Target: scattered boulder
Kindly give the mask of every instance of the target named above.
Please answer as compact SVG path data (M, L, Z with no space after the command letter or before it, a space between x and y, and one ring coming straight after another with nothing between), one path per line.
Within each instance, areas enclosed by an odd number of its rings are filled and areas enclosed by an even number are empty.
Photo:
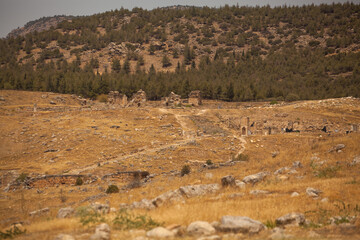
M188 226L187 231L188 234L193 235L199 236L206 235L211 235L215 233L216 231L214 227L210 224L208 222L202 221L195 221L197 222L193 222Z
M302 168L303 166L300 161L297 161L293 162L292 168Z
M279 152L277 151L275 151L270 154L272 154L272 158L274 158L279 155Z
M287 171L289 171L289 168L287 167L283 167L279 169L274 172L274 175L282 174L286 172Z
M291 224L292 225L303 225L305 222L305 217L303 214L299 213L290 213L276 219L276 224L279 226L283 226Z
M334 152L334 151L338 152L343 149L345 148L345 144L337 144L337 145L330 149L329 152Z
M256 221L250 218L241 216L224 216L221 218L221 222L218 228L219 230L223 232L232 232L236 233L240 232L243 233L257 233L261 231L266 228L265 225L258 221Z
M239 180L235 180L235 186L239 188L245 188L245 183L244 182Z
M277 227L272 230L272 234L268 237L272 240L280 240L292 238L293 236L286 234L285 234L283 229Z
M210 236L204 236L196 239L199 240L219 240L223 239L219 236L217 235L214 235Z
M152 204L158 207L162 206L164 203L169 202L184 202L184 199L179 190L175 190L173 191L169 191L160 195L154 199L152 200Z
M270 194L270 192L265 190L251 190L250 193L252 195L261 195Z
M161 227L157 227L147 232L146 235L147 237L156 238L170 238L175 236L175 234L171 231L165 228Z
M269 175L269 172L259 172L259 173L251 175L244 177L243 182L248 184L249 183L255 184L255 183L259 182L265 178L265 177Z
M133 202L130 206L130 208L143 209L145 209L150 210L155 208L155 205L154 205L152 200L144 199L143 199L139 202Z
M313 197L318 197L321 192L322 194L322 191L320 190L309 187L306 189L306 191L307 195Z
M354 158L350 165L353 166L359 164L360 164L360 155L355 157Z
M214 193L220 190L220 188L219 184L206 184L202 185L192 185L184 186L179 188L180 192L188 198L200 196L211 193Z
M101 214L109 213L110 211L110 209L109 204L103 204L96 202L94 203L93 203L89 206L93 209L98 213L103 213Z
M298 197L300 194L297 192L293 192L291 195L291 197Z
M29 215L32 216L39 216L49 212L51 210L48 208L44 208L42 209L30 212Z
M75 210L71 207L65 207L67 208L63 208L59 209L58 213L57 214L57 218L67 218L71 217L74 213Z
M227 176L225 176L221 178L221 183L223 187L231 186L235 186L236 185L235 182L235 178L233 176L229 175Z
M67 234L59 234L53 239L56 240L74 240L76 239L72 236Z
M90 238L90 240L109 240L110 238L110 228L108 224L104 223L102 223L96 227L95 234L93 234Z

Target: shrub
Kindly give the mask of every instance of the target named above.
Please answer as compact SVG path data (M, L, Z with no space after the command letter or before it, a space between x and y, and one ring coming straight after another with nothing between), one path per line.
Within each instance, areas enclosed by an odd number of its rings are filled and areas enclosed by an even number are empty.
M16 180L19 184L20 183L25 182L25 181L28 177L28 174L26 173L21 173Z
M114 226L118 229L122 230L137 229L142 229L149 230L156 227L160 226L161 224L153 220L152 218L145 215L134 215L127 212L126 209L121 209L113 221Z
M187 175L188 174L191 172L191 169L189 165L184 165L181 170L181 176Z
M15 224L11 229L7 230L4 232L0 231L0 239L12 239L16 236L26 233L26 229L23 230L19 229Z
M285 101L290 102L299 100L300 98L297 94L293 93L290 93L286 96Z
M239 154L236 158L235 155L232 159L232 161L249 161L249 156L245 154L241 154L243 153Z
M213 165L213 162L211 160L207 160L206 163L208 165Z
M76 180L76 181L75 185L78 186L82 185L83 183L83 181L81 177L78 177Z
M115 185L109 185L106 191L107 194L116 193L120 192L119 191L119 188Z
M264 225L268 228L272 229L276 227L277 226L275 221L269 220L268 219Z
M275 100L274 100L270 102L270 105L275 105L279 103Z
M89 207L79 207L76 212L76 215L80 217L80 221L84 226L86 225L97 224L105 221L103 214L101 214L97 212L93 209Z

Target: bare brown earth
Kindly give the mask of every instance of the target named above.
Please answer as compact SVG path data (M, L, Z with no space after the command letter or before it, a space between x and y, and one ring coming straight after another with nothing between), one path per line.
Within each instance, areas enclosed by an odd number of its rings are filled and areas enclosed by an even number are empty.
M360 134L356 132L346 134L352 124L360 125L360 100L353 98L334 99L277 104L261 103L227 103L215 101L206 101L199 107L172 108L161 106L160 102L151 102L141 108L120 108L96 102L89 106L81 106L75 96L51 93L8 91L0 91L5 101L0 101L0 230L5 231L12 223L21 222L27 233L19 237L25 239L52 239L59 233L68 233L79 239L88 239L95 226L82 226L78 217L62 220L55 217L59 209L68 206L75 208L91 204L87 197L100 195L99 199L94 200L118 209L121 203L131 203L145 198L151 199L167 191L191 184L219 183L222 176L231 175L240 180L249 175L264 171L272 173L266 179L254 185L246 185L244 189L224 188L217 193L189 199L185 203L167 204L153 210L134 210L134 214L146 214L166 226L173 224L187 225L196 220L217 221L224 215L246 216L265 223L291 212L301 212L314 224L307 227L287 227L285 232L298 239L360 239L359 201L360 165L351 165L354 158L360 155ZM265 135L241 136L240 130L229 127L227 118L250 117L250 123L258 121L276 125L290 121L298 121L301 126L313 125L315 130ZM29 189L21 187L14 190L4 191L8 185L17 179L21 173L33 178L45 175L83 175L97 177L97 181L76 187L73 182L38 185ZM132 178L101 178L109 173L139 171L148 171L154 177L139 188L123 190L115 194L103 194L110 183L120 188L130 183ZM234 166L221 166L215 169L208 169L201 166L210 159L216 166L240 155L248 156L248 160L236 162ZM222 239L267 239L272 232L269 228L258 235L224 235ZM354 221L337 225L321 224L323 219L344 215L356 217ZM273 174L279 168L293 165L293 161L299 161L304 165L295 172L277 175ZM112 229L112 239L133 239L132 232ZM307 186L322 190L320 197L315 199L305 193ZM51 210L42 216L29 216L29 212L47 207ZM179 173L184 164L191 166L191 174L181 177ZM269 190L267 195L250 195L250 190ZM325 133L317 129L326 123L331 126L331 133ZM341 151L328 151L338 144L346 145ZM245 193L242 197L234 198L228 197L234 193ZM291 197L292 192L299 192L299 197ZM321 200L328 197L327 203Z

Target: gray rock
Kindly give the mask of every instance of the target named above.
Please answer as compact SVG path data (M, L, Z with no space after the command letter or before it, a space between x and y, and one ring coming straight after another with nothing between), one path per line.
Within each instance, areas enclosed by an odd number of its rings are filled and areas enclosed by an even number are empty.
M313 197L318 197L321 192L322 194L322 191L309 187L306 189L306 191L307 195Z
M245 188L245 183L244 182L239 180L235 180L235 186L239 188Z
M345 148L345 145L343 144L337 144L337 145L330 149L329 152L333 152L336 151L337 152Z
M179 188L180 192L188 198L200 196L205 195L210 193L214 193L220 190L220 185L218 184L205 184L203 185L192 185L184 186Z
M299 213L290 213L276 219L276 223L278 226L291 225L303 225L305 222L305 217L303 214Z
M187 228L187 233L191 235L201 236L206 235L211 235L215 233L216 231L214 227L210 224L208 222L202 221L195 221L197 222L192 222Z
M225 176L221 178L221 183L223 187L231 186L235 186L235 178L233 176L229 175L227 176Z
M287 167L283 167L279 169L274 172L275 175L282 174L287 171L289 171L289 168Z
M93 203L89 206L93 209L98 213L103 213L101 214L109 213L110 211L110 209L109 204L103 204L96 202L94 203Z
M279 152L277 151L275 151L271 153L273 158L274 158L279 155Z
M175 234L171 231L165 228L161 227L158 227L151 230L146 233L146 236L152 238L171 238L175 236Z
M250 193L252 195L261 195L270 194L270 192L265 190L251 190Z
M266 228L265 225L258 221L256 221L250 218L241 216L224 216L221 218L221 222L219 226L218 225L218 230L219 230L223 232L232 232L239 233L237 232L246 233L257 233L261 231Z
M300 161L297 161L293 162L292 168L302 168L303 166Z
M259 173L247 176L243 179L243 182L249 184L247 183L251 183L253 184L259 182L265 178L265 177L269 175L269 172L259 172Z
M144 199L143 199L139 202L133 202L130 206L130 208L141 209L145 209L150 210L155 208L155 205L154 205L152 200Z
M95 234L94 234L89 238L92 240L109 240L110 238L110 228L108 224L104 223L102 223L96 227Z
M154 205L157 207L159 207L166 203L180 202L184 203L185 201L182 195L181 194L180 190L175 190L173 191L169 191L160 195L152 200L153 205Z
M199 240L221 240L221 237L217 235L214 235L210 236L204 236L196 239Z
M56 240L74 240L76 239L72 236L67 234L59 234L53 239Z
M291 195L291 197L298 197L300 194L296 192L293 192Z
M63 208L59 209L58 213L57 214L57 218L67 218L71 217L74 213L75 210L71 207L65 207L67 208Z
M355 157L354 158L350 165L353 166L359 164L360 164L360 155Z
M228 194L228 198L237 198L242 197L246 194L242 193L234 193L229 195Z
M32 216L39 216L49 212L51 210L48 208L44 208L42 209L30 212L29 215Z

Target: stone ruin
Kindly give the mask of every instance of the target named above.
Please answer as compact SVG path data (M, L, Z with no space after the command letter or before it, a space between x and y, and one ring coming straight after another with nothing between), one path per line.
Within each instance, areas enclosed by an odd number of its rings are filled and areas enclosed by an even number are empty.
M182 103L181 96L176 94L173 92L171 92L168 97L163 97L161 100L163 105L168 106L176 106Z
M130 101L127 105L127 107L139 107L143 106L146 102L147 101L146 92L141 89L138 92L133 95L131 100Z
M124 94L122 94L117 91L110 91L108 95L108 100L109 104L121 105L119 106L124 107L127 105L128 101L128 99L126 95Z
M240 118L228 118L227 120L227 124L229 128L235 129L240 131L242 136L247 136L249 135L250 127L249 121L249 117L242 117Z
M191 91L189 95L189 101L188 99L189 104L193 105L194 106L198 106L202 104L202 99L201 92L198 90L194 90L196 91Z

